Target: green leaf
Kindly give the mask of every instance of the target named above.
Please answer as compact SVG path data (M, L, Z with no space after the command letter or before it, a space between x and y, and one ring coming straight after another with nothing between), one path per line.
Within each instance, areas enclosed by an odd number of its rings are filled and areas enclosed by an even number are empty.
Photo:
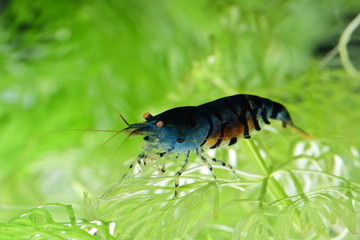
M278 216L277 219L278 219L276 225L275 232L278 239L288 239L289 237L289 233L294 223L293 221L294 214L296 210L296 205L289 205L282 209L282 210Z

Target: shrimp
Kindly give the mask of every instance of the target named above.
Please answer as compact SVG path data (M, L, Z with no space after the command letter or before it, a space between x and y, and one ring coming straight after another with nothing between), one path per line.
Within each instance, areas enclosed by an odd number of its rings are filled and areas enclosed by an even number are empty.
M212 167L205 155L204 149L208 148L213 149L226 145L230 146L236 143L239 137L250 139L250 131L254 129L257 131L261 131L260 122L270 124L269 118L282 121L283 127L289 126L298 130L304 135L309 136L306 132L295 126L287 109L281 104L268 99L253 95L240 94L222 98L197 106L187 106L174 108L153 116L149 113L143 114L145 122L131 124L123 130L129 133L129 135L143 135L146 143L143 152L138 156L136 161L140 164L145 160L156 150L159 158L176 153L176 158L184 154L185 158L184 163L180 170L175 175L175 197L178 193L179 178L187 168L190 153L196 153L212 173ZM232 166L215 158L211 158L212 161L234 171ZM131 169L135 166L135 162L128 167ZM160 172L166 172L163 165Z

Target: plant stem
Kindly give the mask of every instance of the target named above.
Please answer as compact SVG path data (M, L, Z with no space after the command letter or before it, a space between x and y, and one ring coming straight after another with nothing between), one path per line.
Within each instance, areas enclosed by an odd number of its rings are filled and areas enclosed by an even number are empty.
M270 170L266 165L265 161L258 150L258 148L251 139L248 141L244 141L244 151L246 151L251 159L249 159L250 161L255 167L260 174L264 175L263 185L260 191L259 200L260 200L259 207L261 206L265 199L266 195L266 191L268 191L271 197L276 200L281 199L287 198L288 196L277 180L275 179ZM297 209L294 214L294 218L293 222L298 228L300 225L299 221L300 213ZM293 202L289 199L283 201L287 205L291 205ZM264 188L264 183L266 185Z

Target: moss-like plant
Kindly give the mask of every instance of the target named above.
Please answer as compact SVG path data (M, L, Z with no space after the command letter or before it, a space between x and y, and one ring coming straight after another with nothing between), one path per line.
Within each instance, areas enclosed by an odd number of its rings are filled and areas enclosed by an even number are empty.
M356 38L359 30L358 0L308 1L275 0L270 2L261 0L223 1L212 0L188 1L71 1L31 1L16 0L0 2L0 122L1 126L0 143L0 239L330 239L357 239L359 229L360 147L359 109L360 104L359 51ZM130 122L138 122L143 112L158 113L177 106L198 105L224 96L238 93L255 94L283 103L289 110L296 124L315 137L311 139L301 137L297 132L284 129L275 121L249 140L243 139L233 146L208 153L233 166L238 179L226 168L213 164L216 181L202 161L191 155L189 167L180 178L180 196L174 197L174 175L183 164L183 156L164 159L166 174L158 174L156 161L118 181L141 150L141 139L129 138L117 149L126 136L120 134L113 137L94 132L48 132L61 129L121 129L125 127L117 115L118 110Z

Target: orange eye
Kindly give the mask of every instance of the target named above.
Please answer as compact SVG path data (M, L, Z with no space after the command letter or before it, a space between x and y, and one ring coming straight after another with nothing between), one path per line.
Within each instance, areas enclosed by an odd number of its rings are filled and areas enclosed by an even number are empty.
M147 112L143 114L143 118L146 120L152 117L152 115L148 112Z
M164 126L164 122L162 121L158 121L155 123L156 127L160 128Z

